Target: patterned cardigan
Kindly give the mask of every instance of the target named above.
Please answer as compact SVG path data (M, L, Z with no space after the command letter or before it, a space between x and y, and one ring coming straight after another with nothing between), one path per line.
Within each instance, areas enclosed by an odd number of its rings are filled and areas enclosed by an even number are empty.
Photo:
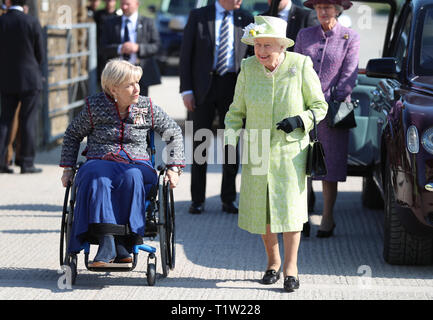
M131 160L150 160L147 148L147 132L152 129L161 136L163 140L167 142L166 151L166 156L163 160L167 166L185 166L184 150L182 132L180 128L160 107L153 105L151 99L140 95L138 103L129 107L129 117L122 121L116 103L104 93L99 93L86 98L86 105L80 113L70 124L65 133L61 154L60 167L70 167L75 165L77 158L81 141L87 136L87 146L84 153L87 159L99 159L109 153L117 154L123 150Z

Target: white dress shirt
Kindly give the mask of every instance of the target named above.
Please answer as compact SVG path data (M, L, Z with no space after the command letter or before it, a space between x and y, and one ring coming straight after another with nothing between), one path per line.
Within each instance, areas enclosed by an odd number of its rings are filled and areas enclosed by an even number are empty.
M220 31L224 15L225 10L217 0L215 3L216 10L215 27L215 45L214 60L213 69L215 70L217 62L219 46L220 42ZM235 72L235 67L234 38L234 14L232 9L228 15L229 20L229 24L228 55L229 60L228 65L228 72Z
M10 10L17 10L23 12L24 12L24 8L21 6L20 6L14 5L16 6L11 6L7 9Z
M135 13L128 17L124 15L122 17L122 21L120 33L122 42L123 44L124 40L126 19L129 19L130 21L128 24L128 30L129 34L130 42L137 43L137 28L138 12L135 12ZM130 62L131 64L135 64L137 60L137 55L138 54L134 53L130 55L129 63ZM121 50L122 44L118 46L118 54L121 55Z
M293 2L289 1L285 8L278 12L278 16L285 21L289 21L288 20L289 13Z
M213 68L215 71L216 67L220 40L219 37L222 21L224 17L224 12L226 11L217 0L215 3L216 12L215 23L215 47ZM234 40L234 14L232 9L229 13L229 49L228 56L229 54L228 72L235 72L235 63ZM182 97L187 94L193 94L193 90L189 90L181 93Z

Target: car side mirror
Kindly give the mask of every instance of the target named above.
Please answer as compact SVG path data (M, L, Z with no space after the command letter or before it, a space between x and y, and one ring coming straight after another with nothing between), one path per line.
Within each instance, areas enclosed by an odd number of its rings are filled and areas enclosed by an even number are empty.
M390 57L385 57L387 58L373 59L369 60L366 69L366 75L369 77L380 78L384 78L399 79L398 62L396 58Z

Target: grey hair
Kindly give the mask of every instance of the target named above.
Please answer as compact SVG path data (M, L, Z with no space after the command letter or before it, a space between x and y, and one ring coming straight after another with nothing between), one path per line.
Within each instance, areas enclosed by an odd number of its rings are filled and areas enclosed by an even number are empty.
M335 8L337 14L336 16L337 18L341 15L344 10L343 6L337 4L333 4ZM315 8L317 4L316 3L313 7Z
M342 13L344 10L343 6L336 4L334 4L334 6L337 12L337 17L339 17Z
M138 66L135 66L128 62L117 58L110 60L106 65L101 75L101 86L103 90L107 93L111 94L111 90L114 86L118 86L128 81L133 80L138 82L142 75L142 68Z
M275 39L277 40L278 44L282 47L282 51L285 51L287 48L287 43L284 39L280 38Z

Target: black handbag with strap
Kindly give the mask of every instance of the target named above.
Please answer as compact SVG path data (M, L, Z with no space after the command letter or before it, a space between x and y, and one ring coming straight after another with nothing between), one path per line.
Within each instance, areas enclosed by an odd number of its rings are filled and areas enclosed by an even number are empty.
M356 104L349 102L344 101L340 102L336 101L330 101L328 104L328 126L332 128L350 129L356 127L356 122L354 113L354 109L356 106Z
M312 112L314 125L313 132L314 137L308 148L307 162L306 167L306 174L312 178L317 177L322 177L327 175L327 171L324 152L323 147L317 136L317 127L316 120L314 112L310 110Z
M350 129L356 127L356 121L355 117L354 110L358 105L356 101L352 102L353 101L337 101L333 98L328 104L327 123L329 128L333 128ZM336 88L334 86L331 90L331 97L335 97Z

